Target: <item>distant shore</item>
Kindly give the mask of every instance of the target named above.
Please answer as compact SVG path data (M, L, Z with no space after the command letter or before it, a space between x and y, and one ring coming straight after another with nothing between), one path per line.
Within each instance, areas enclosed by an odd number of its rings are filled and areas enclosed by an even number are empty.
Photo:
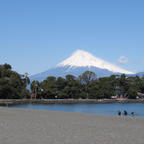
M0 106L16 105L25 104L72 104L83 103L96 104L111 103L144 103L144 99L38 99L36 100L32 99L34 100L26 99L0 99Z
M40 110L22 109L8 108L0 107L0 143L3 144L142 144L144 141L144 118L131 117L119 116L113 116L109 115L109 116L104 115L92 114L85 114L68 112L46 111Z

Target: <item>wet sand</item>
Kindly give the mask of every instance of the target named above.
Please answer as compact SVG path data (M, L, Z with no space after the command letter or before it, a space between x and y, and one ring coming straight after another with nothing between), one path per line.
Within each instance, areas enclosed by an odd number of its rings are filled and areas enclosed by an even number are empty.
M144 118L139 118L111 116L91 114L86 114L67 112L46 111L42 110L20 109L5 108L0 107L0 144L144 144Z

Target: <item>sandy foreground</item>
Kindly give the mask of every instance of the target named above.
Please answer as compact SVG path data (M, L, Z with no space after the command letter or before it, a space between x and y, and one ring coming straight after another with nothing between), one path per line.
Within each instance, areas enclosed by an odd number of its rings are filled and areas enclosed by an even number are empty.
M0 144L144 144L144 118L136 118L126 117L110 116L91 114L84 114L68 112L62 112L50 111L38 110L22 109L18 109L4 108L0 107Z

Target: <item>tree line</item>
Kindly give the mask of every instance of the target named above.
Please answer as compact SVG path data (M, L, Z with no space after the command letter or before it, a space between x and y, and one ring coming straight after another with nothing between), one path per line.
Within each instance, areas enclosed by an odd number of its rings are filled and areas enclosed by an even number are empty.
M125 98L134 99L137 97L137 93L140 92L140 93L144 93L144 77L141 78L137 76L133 77L128 77L124 74L120 75L113 75L109 77L97 78L95 73L90 71L87 71L80 75L81 76L76 77L72 75L66 75L65 78L61 77L55 78L57 77L51 76L47 77L44 81L40 82L36 80L31 82L30 87L30 92L27 88L27 86L30 82L28 77L27 74L23 75L21 75L14 71L12 71L11 66L8 64L3 64L5 65L0 65L0 98L3 99L14 99L18 98L19 99L23 98L46 99L103 99L105 98L110 99L111 97L116 95L121 96Z
M87 71L78 77L76 77L72 75L66 75L65 78L60 77L56 78L57 77L51 76L47 77L47 79L41 82L35 81L32 82L31 87L32 93L34 93L35 94L37 98L54 99L80 99L78 98L85 99L102 99L106 98L107 99L111 99L112 96L122 96L123 98L134 99L137 97L137 92L144 93L144 77L141 78L137 76L133 77L128 77L124 74L120 75L113 75L109 77L97 78L95 73L94 73L90 71Z
M14 99L29 98L30 93L28 89L27 91L27 86L30 82L29 78L28 78L27 74L23 75L18 74L17 72L13 71L11 65L7 64L2 64L4 65L0 65L0 99Z

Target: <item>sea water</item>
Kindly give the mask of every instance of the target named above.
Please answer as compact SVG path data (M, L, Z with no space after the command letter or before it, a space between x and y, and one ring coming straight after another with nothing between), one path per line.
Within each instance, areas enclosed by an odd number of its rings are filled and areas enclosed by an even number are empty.
M123 112L125 109L128 113L129 116L133 111L135 114L135 116L142 117L144 117L144 104L142 103L114 103L112 104L32 104L18 105L10 106L8 107L14 108L18 108L35 109L48 110L53 111L57 111L74 112L87 113L98 114L115 115L117 115L118 110L120 110L122 113L123 116Z

